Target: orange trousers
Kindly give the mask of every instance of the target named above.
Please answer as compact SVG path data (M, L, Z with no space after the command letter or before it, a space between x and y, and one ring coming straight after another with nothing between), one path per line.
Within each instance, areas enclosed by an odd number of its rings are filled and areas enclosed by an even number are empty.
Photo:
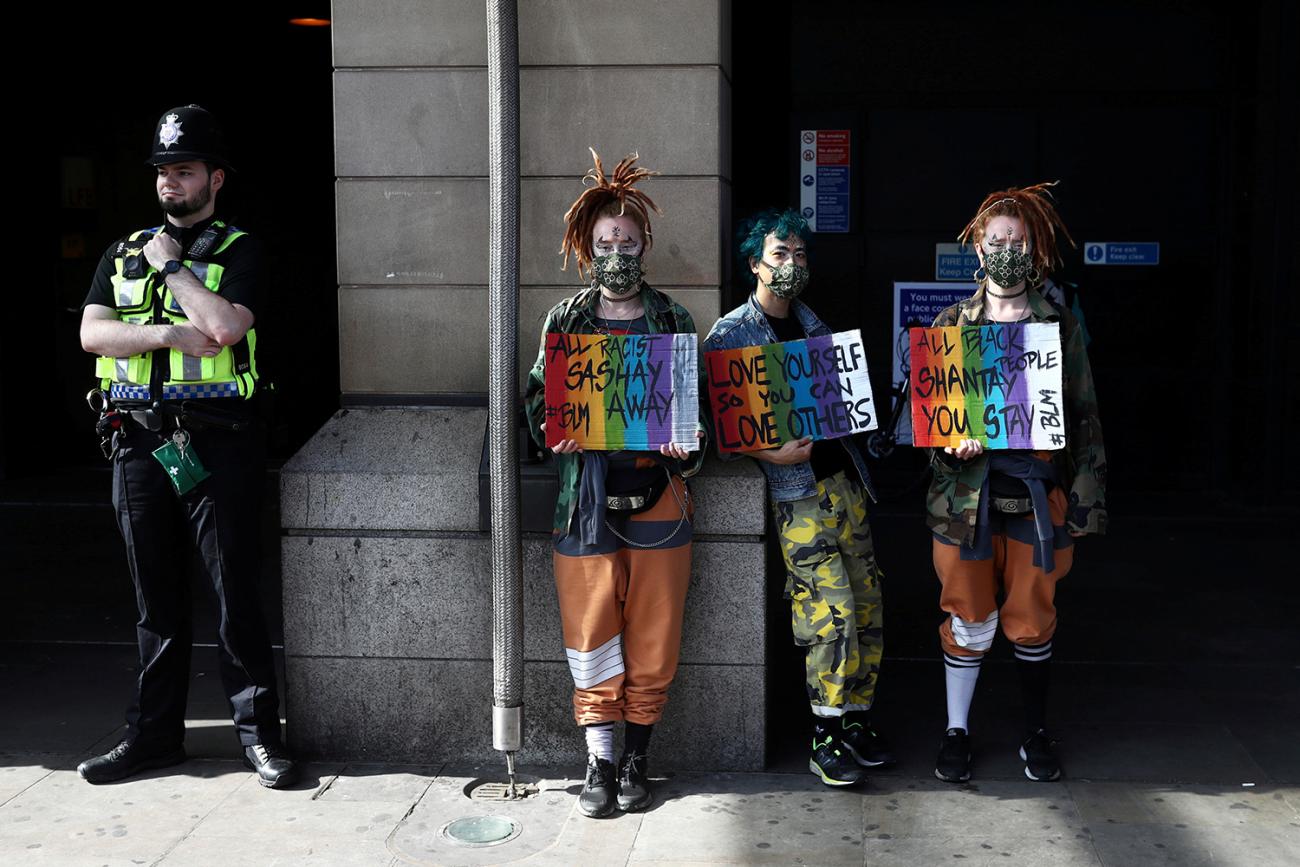
M573 699L575 719L580 726L619 720L650 725L660 720L678 663L684 606L690 580L693 507L684 481L674 475L671 488L664 491L656 504L643 513L624 517L611 510L595 544L582 547L572 534L556 540L553 562L566 655L575 684ZM634 544L621 539L609 526Z
M931 541L934 566L942 587L940 605L949 614L938 630L943 651L956 656L981 656L988 650L999 627L1012 643L1033 646L1048 642L1056 631L1055 584L1072 569L1073 541L1065 529L1066 496L1059 487L1048 493L1051 521L1055 531L1054 570L1049 573L1034 565L1033 516L1002 517L993 515L992 560L961 560L960 547L935 538ZM998 589L1004 590L1004 601L999 609L997 602Z

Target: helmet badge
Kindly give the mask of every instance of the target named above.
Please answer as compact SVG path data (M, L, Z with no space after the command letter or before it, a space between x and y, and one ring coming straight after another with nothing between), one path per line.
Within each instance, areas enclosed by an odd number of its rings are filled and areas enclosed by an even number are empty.
M179 115L172 113L167 115L164 122L161 126L159 132L159 141L165 149L169 149L171 145L176 143L184 134L181 128L184 123L179 121Z

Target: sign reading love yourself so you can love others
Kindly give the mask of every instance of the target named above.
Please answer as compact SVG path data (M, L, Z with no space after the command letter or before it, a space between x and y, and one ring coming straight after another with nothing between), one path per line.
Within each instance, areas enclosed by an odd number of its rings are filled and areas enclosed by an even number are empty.
M675 445L690 451L698 450L698 351L696 334L586 335L547 333L545 356L545 407L547 446L553 446L566 439L576 440L580 448L597 450L658 450L661 445Z
M909 329L911 419L915 446L933 447L958 446L962 439L977 439L987 448L1058 449L1065 445L1062 399L1062 369L1059 327L1054 323L1016 323L981 326L958 326Z
M709 399L720 451L731 452L771 448L806 436L816 440L842 437L877 427L865 353L860 332L855 330L782 343L706 352L705 361Z

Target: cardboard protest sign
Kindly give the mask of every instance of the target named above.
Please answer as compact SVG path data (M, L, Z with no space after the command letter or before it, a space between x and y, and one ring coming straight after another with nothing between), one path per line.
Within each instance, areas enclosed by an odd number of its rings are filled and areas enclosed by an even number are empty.
M672 444L688 450L698 450L698 362L697 335L691 334L601 335L547 333L545 361L545 407L547 446L553 446L565 439L575 439L584 450L658 450L661 445Z
M707 352L705 358L709 400L720 450L730 452L770 448L804 437L819 439L837 438L878 427L861 333L855 330L782 343Z
M982 326L958 326L910 329L910 392L913 439L915 446L957 446L962 438L979 440L987 448L1056 449L1064 446L1061 345L1057 323L1011 323Z
M893 320L894 356L891 383L901 389L906 389L910 367L910 347L908 329L915 327L925 327L931 324L942 310L971 296L979 287L973 283L895 281L894 286ZM912 444L910 416L905 414L896 421L895 441L900 444Z

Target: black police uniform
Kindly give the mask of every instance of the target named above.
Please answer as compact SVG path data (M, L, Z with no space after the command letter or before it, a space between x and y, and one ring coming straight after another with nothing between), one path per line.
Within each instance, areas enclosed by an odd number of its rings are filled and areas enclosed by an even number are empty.
M211 475L179 498L163 466L151 454L172 437L179 402L163 402L162 428L154 431L127 416L113 443L113 502L136 592L139 612L137 631L141 667L136 697L127 715L128 738L148 745L153 753L180 746L183 737L192 640L189 570L195 550L220 603L219 652L220 674L242 745L280 745L279 703L271 649L259 598L261 496L264 473L264 436L250 399L218 397L189 401L185 405L229 417L216 425L186 416L183 421L192 448ZM265 309L266 281L260 248L255 239L244 235L207 261L224 266L220 295L259 314ZM85 303L112 307L115 244L105 252ZM189 227L165 226L187 252L211 220ZM114 401L117 409L149 405L148 401ZM163 275L153 274L151 286L161 286ZM225 421L236 421L241 430L229 430Z

